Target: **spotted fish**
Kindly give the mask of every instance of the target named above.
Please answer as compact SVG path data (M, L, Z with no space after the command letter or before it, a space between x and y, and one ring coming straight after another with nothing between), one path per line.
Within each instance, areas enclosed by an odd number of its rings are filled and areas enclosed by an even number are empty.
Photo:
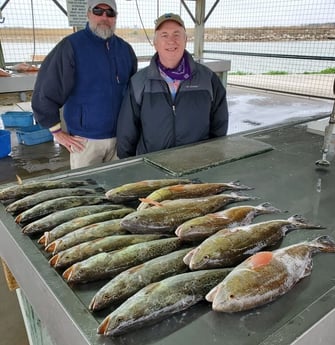
M261 306L275 300L289 291L302 279L311 274L313 264L312 259L313 254L320 252L335 253L335 243L333 239L328 236L321 236L311 241L307 241L278 249L272 252L266 251L259 252L253 255L234 268L230 274L224 279L206 295L206 300L212 303L212 307L214 311L231 313L247 310Z

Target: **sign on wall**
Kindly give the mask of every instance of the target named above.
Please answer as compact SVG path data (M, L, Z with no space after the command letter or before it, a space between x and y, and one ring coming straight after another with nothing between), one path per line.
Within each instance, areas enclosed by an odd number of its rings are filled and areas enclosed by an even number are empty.
M86 13L87 11L86 5L86 1L82 0L67 0L67 7L69 26L79 27L83 27L86 25L87 19Z

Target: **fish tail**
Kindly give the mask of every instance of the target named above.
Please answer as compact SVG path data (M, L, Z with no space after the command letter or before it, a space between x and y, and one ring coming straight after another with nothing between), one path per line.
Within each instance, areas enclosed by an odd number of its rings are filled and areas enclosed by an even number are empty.
M326 229L323 226L310 223L302 216L300 215L294 215L288 219L290 220L288 221L292 221L293 224L299 228L310 229Z
M275 207L270 203L268 201L257 206L256 209L260 211L260 212L271 213L282 213L283 211Z
M323 235L325 236L320 236L311 241L310 244L311 245L318 249L319 251L323 252L327 252L334 253L335 251L335 243L334 239L327 235Z
M228 184L228 185L239 190L251 190L255 188L251 187L250 187L242 184L238 181L233 181L229 183Z
M98 335L99 334L109 335L107 334L108 330L108 326L110 321L110 315L108 315L101 323L98 328L97 331Z

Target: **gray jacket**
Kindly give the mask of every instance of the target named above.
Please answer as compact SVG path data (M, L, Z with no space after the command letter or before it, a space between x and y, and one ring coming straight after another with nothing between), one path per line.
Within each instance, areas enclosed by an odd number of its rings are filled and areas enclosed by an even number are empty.
M228 112L226 96L226 91L217 75L205 66L194 61L189 53L188 57L191 68L191 78L181 82L174 102L172 98L167 84L161 76L156 64L157 53L151 60L150 65L136 73L131 79L127 92L122 104L117 127L117 149L118 157L122 158L161 150L169 148L193 143L208 139L226 135L228 126Z

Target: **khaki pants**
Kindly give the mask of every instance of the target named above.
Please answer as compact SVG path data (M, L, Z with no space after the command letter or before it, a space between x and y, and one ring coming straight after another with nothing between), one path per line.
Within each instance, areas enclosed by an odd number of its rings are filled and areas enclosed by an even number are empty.
M81 152L70 152L70 165L71 169L75 169L99 164L117 159L118 159L116 149L116 138L111 138L107 139L88 139L85 145L86 145L85 149Z

